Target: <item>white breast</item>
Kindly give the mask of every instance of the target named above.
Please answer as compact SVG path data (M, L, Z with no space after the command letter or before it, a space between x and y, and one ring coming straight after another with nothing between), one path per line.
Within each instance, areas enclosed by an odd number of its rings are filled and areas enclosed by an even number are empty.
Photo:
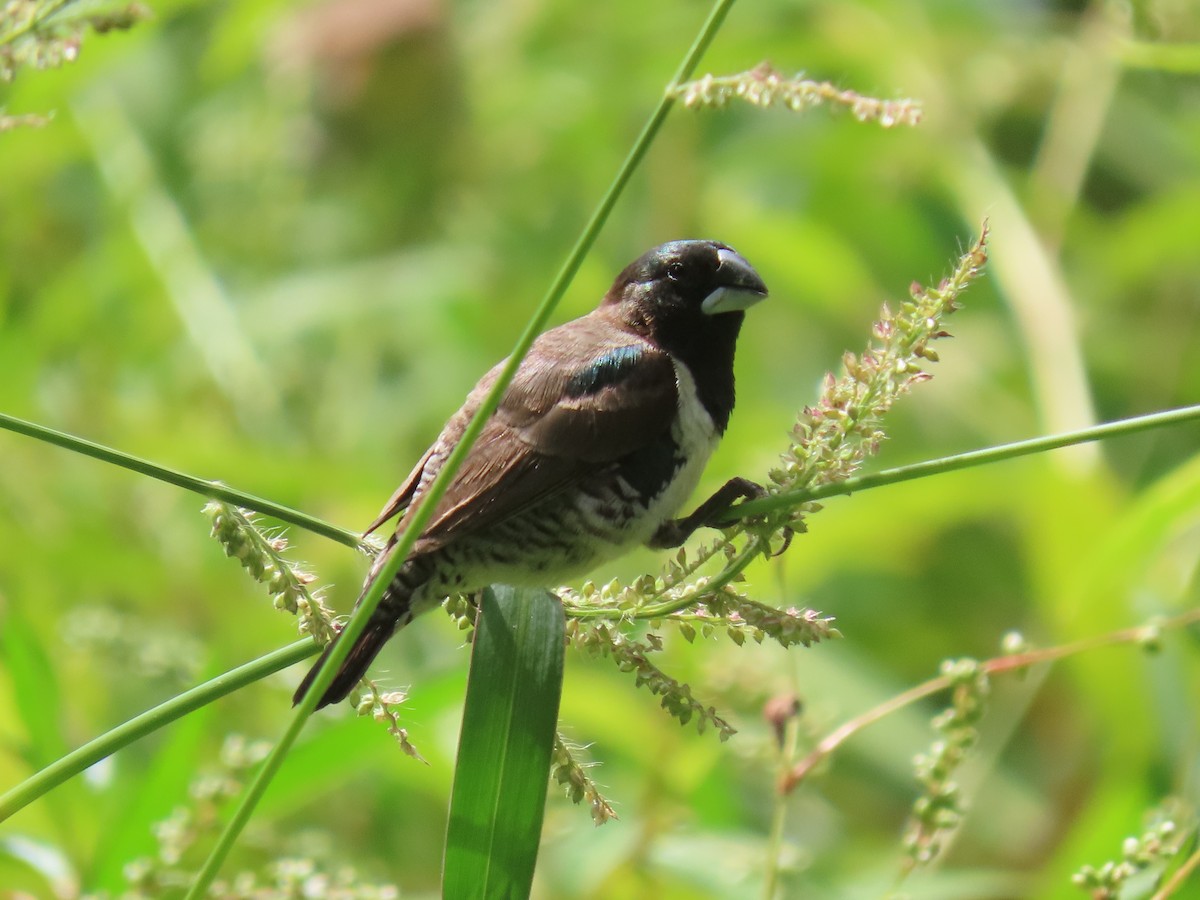
M695 490L707 462L719 440L719 435L711 417L699 399L694 379L687 366L678 361L673 361L676 377L678 400L678 419L671 433L686 462L668 486L651 505L642 520L644 533L637 536L637 543L644 543L663 521L674 518Z

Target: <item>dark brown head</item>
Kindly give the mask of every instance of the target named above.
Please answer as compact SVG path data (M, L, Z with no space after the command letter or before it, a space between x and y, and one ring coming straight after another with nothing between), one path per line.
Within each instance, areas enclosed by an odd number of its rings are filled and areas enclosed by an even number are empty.
M694 378L701 398L718 428L723 431L734 403L733 362L736 340L747 308L767 297L767 287L752 266L729 246L711 240L678 240L657 246L623 269L603 301L627 329L639 333L686 365Z

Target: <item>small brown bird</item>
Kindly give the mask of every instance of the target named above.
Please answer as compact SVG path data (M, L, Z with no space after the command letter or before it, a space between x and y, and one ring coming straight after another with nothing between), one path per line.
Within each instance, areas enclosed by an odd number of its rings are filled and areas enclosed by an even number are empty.
M494 582L547 587L583 573L637 545L677 547L699 526L709 525L737 499L763 493L754 483L734 478L686 518L672 519L697 485L704 466L728 424L734 404L734 352L745 309L767 296L766 285L747 261L723 243L687 239L656 246L622 271L595 311L542 334L522 362L500 402L317 708L345 698L392 634L450 593L474 591ZM483 377L366 533L420 501L498 375L501 363ZM405 527L404 516L366 578L363 591L375 580ZM295 703L306 695L316 671L315 665L295 692Z

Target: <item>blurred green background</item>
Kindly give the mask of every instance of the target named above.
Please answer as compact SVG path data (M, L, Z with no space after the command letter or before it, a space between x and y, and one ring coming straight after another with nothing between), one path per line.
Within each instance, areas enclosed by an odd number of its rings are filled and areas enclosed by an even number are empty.
M0 133L0 408L359 528L371 519L478 376L509 350L708 11L694 0L595 3L408 0L154 2L154 18L129 32L86 39L79 61L56 71L23 70L0 94L9 114L56 111L48 127ZM768 61L866 93L924 101L921 127L886 130L839 111L675 110L555 317L559 322L590 309L624 263L663 239L710 236L732 244L760 270L773 296L748 317L738 356L739 409L701 490L739 474L762 479L823 373L863 346L880 303L902 301L912 280L937 280L990 216L993 262L953 321L932 381L896 406L879 465L894 465L1200 400L1200 8L1193 2L745 1L735 7L699 72L731 73ZM592 770L622 818L603 827L551 791L536 897L742 898L761 894L776 764L762 703L783 692L804 700L803 743L931 675L945 657L995 655L1008 628L1042 645L1068 642L1195 606L1200 522L1200 427L1193 425L832 500L785 557L750 570L756 598L834 614L846 640L805 650L672 640L661 663L741 730L727 745L678 725L610 664L569 655L562 714L567 733L602 764ZM209 537L199 497L15 435L0 432L0 787L5 789L73 747L198 681L294 640L294 627ZM1170 633L1157 656L1120 646L996 684L979 747L960 778L973 811L942 861L905 883L913 897L1075 897L1069 873L1113 857L1167 796L1197 802L1200 673L1194 635ZM417 897L435 896L467 655L449 619L432 613L390 644L374 670L385 686L412 686L404 722L429 766L405 759L382 728L341 708L319 715L271 789L227 872L285 853L316 857ZM128 749L0 825L0 887L45 897L123 888L122 865L156 850L151 825L187 801L188 783L215 768L226 734L271 740L284 729L297 670L229 698ZM932 742L937 701L904 710L859 735L788 801L782 897L866 897L886 892L901 864L900 832L917 790L910 759ZM366 565L344 547L294 532L295 549L347 611ZM653 554L639 553L596 578L654 570Z

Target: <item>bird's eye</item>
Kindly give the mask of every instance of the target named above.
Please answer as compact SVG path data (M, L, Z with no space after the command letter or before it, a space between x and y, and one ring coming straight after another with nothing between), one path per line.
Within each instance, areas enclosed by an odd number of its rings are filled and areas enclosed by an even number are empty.
M675 262L668 265L667 270L667 277L672 281L678 281L682 280L684 272L684 268L683 263Z

